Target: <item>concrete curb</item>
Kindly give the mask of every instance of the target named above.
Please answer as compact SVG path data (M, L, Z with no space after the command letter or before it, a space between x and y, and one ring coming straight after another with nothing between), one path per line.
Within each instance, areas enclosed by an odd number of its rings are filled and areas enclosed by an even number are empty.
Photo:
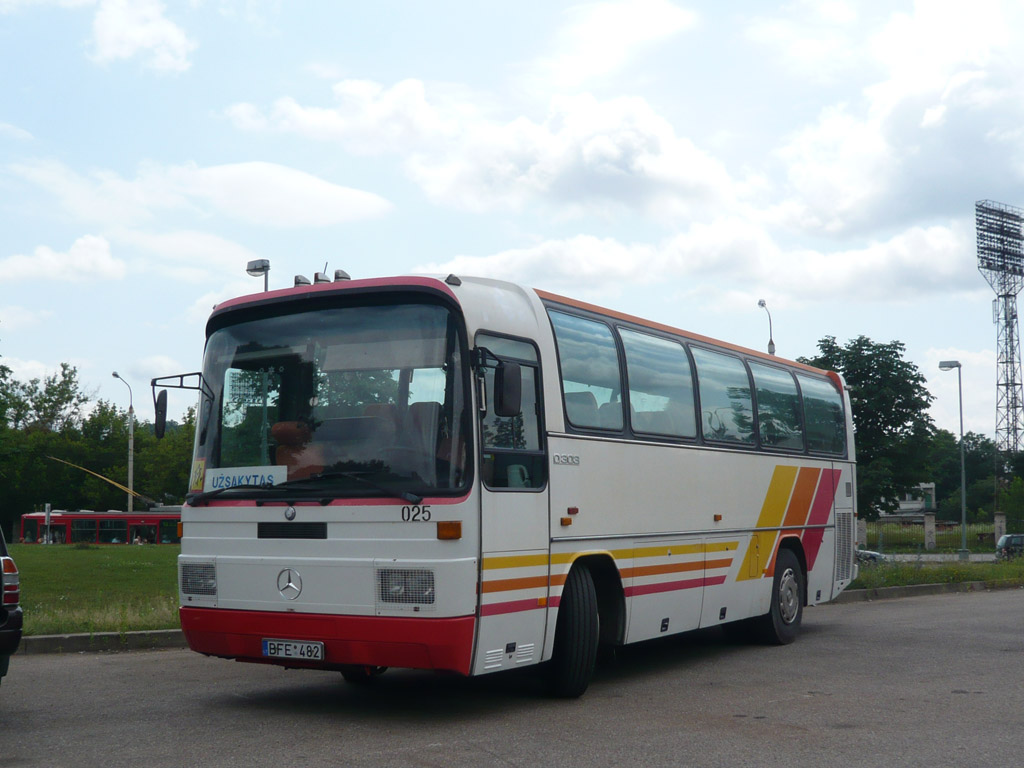
M171 648L184 648L188 646L182 630L170 630L142 631L84 634L52 635L23 636L17 654L23 654L106 652L114 652Z
M900 586L868 589L846 590L833 602L838 604L908 597L971 592L988 591L996 589L1009 589L1024 588L1015 580L989 582L981 581Z

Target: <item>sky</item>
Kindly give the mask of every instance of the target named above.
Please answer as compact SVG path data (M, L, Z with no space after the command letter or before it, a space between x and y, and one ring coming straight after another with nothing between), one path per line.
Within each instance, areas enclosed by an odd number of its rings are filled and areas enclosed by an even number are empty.
M991 307L995 294L977 268L973 205L984 198L1024 207L1024 5L996 0L796 0L786 3L646 0L570 3L536 0L501 3L293 0L0 0L0 360L21 380L47 376L71 362L87 394L127 408L129 383L140 419L153 419L150 378L199 370L205 322L214 304L264 287L244 270L249 259L270 259L270 288L289 287L295 275L345 269L353 278L451 272L509 279L752 348L766 349L770 327L780 357L812 356L819 338L898 340L927 379L936 426L959 432L957 374L938 370L939 360L962 361L965 430L995 435L996 332ZM171 414L195 402L189 393L174 393Z

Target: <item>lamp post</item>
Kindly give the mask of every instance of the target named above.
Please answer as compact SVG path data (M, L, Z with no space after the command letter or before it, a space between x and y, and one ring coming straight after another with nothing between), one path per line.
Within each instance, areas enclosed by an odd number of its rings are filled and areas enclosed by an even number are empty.
M268 279L270 268L270 262L266 259L253 260L248 262L246 271L248 275L257 277L261 275L264 277L264 292L268 292Z
M766 302L763 298L758 301L758 306L764 309L768 315L769 323L769 333L768 352L771 356L775 354L775 344L773 340L772 324L772 320L770 312L767 307Z
M954 360L950 361L940 361L939 366L940 370L947 371L956 369L958 374L959 410L960 432L961 493L961 517L962 545L959 554L959 560L969 560L969 552L967 548L966 527L966 495L964 437L963 424L962 372L962 367L959 361Z
M129 431L128 464L128 503L127 510L129 514L133 512L133 501L134 497L133 486L134 441L134 424L133 394L131 387L126 380L115 371L111 375L121 381L128 387L130 400L128 413L129 421L128 427Z

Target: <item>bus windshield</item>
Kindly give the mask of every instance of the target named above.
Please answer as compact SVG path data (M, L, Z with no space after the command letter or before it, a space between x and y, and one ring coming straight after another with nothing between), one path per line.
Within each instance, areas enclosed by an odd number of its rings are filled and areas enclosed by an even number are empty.
M215 330L208 339L202 376L208 390L201 398L191 493L230 490L233 495L274 495L287 489L289 498L307 491L311 497L447 493L464 488L467 482L466 445L470 422L466 399L465 336L457 317L443 305L428 303L378 304L323 308L244 320Z

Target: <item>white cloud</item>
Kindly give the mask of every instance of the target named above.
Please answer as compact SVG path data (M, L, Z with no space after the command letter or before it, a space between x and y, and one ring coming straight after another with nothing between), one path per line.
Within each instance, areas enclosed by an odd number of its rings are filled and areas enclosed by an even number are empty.
M232 218L250 223L288 227L320 227L381 216L390 210L392 204L375 194L330 183L304 172L267 162L247 162L200 168L187 166L170 169L168 175L172 185L194 200L204 200L220 212Z
M165 6L157 0L101 0L93 21L94 60L103 63L140 56L145 58L147 66L160 71L184 71L190 67L189 56L198 45L188 37L184 30L165 16Z
M51 310L28 308L16 305L0 306L0 339L2 339L4 330L8 331L29 328L37 325L54 314Z
M866 52L860 43L858 24L858 10L852 4L838 0L799 0L782 6L772 15L760 15L745 21L744 32L746 38L773 51L791 72L801 79L817 82L833 82L841 75L864 63Z
M546 90L552 88L577 88L588 82L618 71L642 49L665 40L696 25L697 15L666 0L631 0L627 2L598 2L573 6L566 11L567 22L556 34L553 46L554 52L540 60L535 66L534 84Z
M425 83L410 79L401 81L388 88L368 80L342 80L332 87L336 103L335 107L304 107L291 98L277 99L267 115L254 105L241 103L230 106L225 112L238 128L244 130L272 130L315 139L343 142L351 151L362 154L402 153L428 146L440 140L457 139L460 133L459 121L475 123L482 119L476 112L471 95L458 91L447 96L443 92L428 103Z
M291 99L279 99L266 115L251 104L235 104L226 111L239 129L276 131L343 143L349 150L361 153L391 152L405 157L409 174L435 202L477 211L495 208L519 208L535 200L559 203L566 210L622 208L678 214L697 206L713 206L739 193L724 166L673 129L643 98L625 97L601 101L588 94L554 99L542 123L523 116L505 121L486 116L470 93L442 88L436 101L420 81L403 81L389 88L368 81L344 81L333 88L340 102L335 108L303 107Z
M585 95L556 101L542 124L521 117L503 125L473 125L459 144L433 156L419 155L410 160L410 173L433 200L474 210L496 207L520 207L535 199L553 201L571 209L618 207L650 211L675 205L712 206L735 195L731 178L723 166L684 137L677 136L669 122L655 113L642 98L621 98L604 101Z
M147 259L147 270L181 281L197 284L222 283L225 278L235 277L241 268L249 261L260 256L241 245L212 234L188 230L162 233L153 233L136 230L115 230L110 235L116 242L156 257Z
M25 382L35 379L43 380L48 375L56 373L52 366L36 360L27 360L9 356L5 356L0 359L4 365L11 369L14 379Z
M268 226L287 227L328 226L382 215L391 209L390 203L375 194L330 183L310 174L273 163L252 162L200 167L194 164L167 166L151 163L141 165L136 179L125 179L110 171L95 171L86 178L56 161L44 160L11 165L16 174L53 194L69 212L83 220L119 227L148 223L160 211L185 211L201 217L220 214L236 220Z
M417 272L466 274L505 279L548 289L587 295L614 295L625 287L677 281L698 306L711 296L716 306L729 299L749 307L752 296L770 285L779 300L790 306L836 301L899 304L927 295L952 295L984 291L974 278L974 263L963 254L970 245L970 233L961 227L912 228L887 240L852 249L832 252L809 250L791 251L781 248L767 231L749 218L725 218L694 224L686 231L656 244L622 243L614 239L581 235L483 256L460 256L448 261L417 266ZM727 284L733 299L724 298L723 284Z
M64 8L74 8L94 5L98 0L0 0L0 13L7 12L13 12L24 8L48 6L56 6Z
M807 230L820 229L830 232L838 232L854 223L862 223L889 187L893 176L898 173L901 159L890 145L878 120L860 118L850 113L845 104L824 109L815 123L798 131L776 154L784 161L791 195L788 225Z
M30 132L11 124L0 122L0 138L7 138L24 141L32 140L33 136Z
M0 259L0 272L6 281L47 279L71 282L81 282L97 280L120 280L126 275L125 263L112 256L109 243L105 238L91 235L86 235L76 240L66 253L57 252L46 246L38 246L32 255L18 254Z

